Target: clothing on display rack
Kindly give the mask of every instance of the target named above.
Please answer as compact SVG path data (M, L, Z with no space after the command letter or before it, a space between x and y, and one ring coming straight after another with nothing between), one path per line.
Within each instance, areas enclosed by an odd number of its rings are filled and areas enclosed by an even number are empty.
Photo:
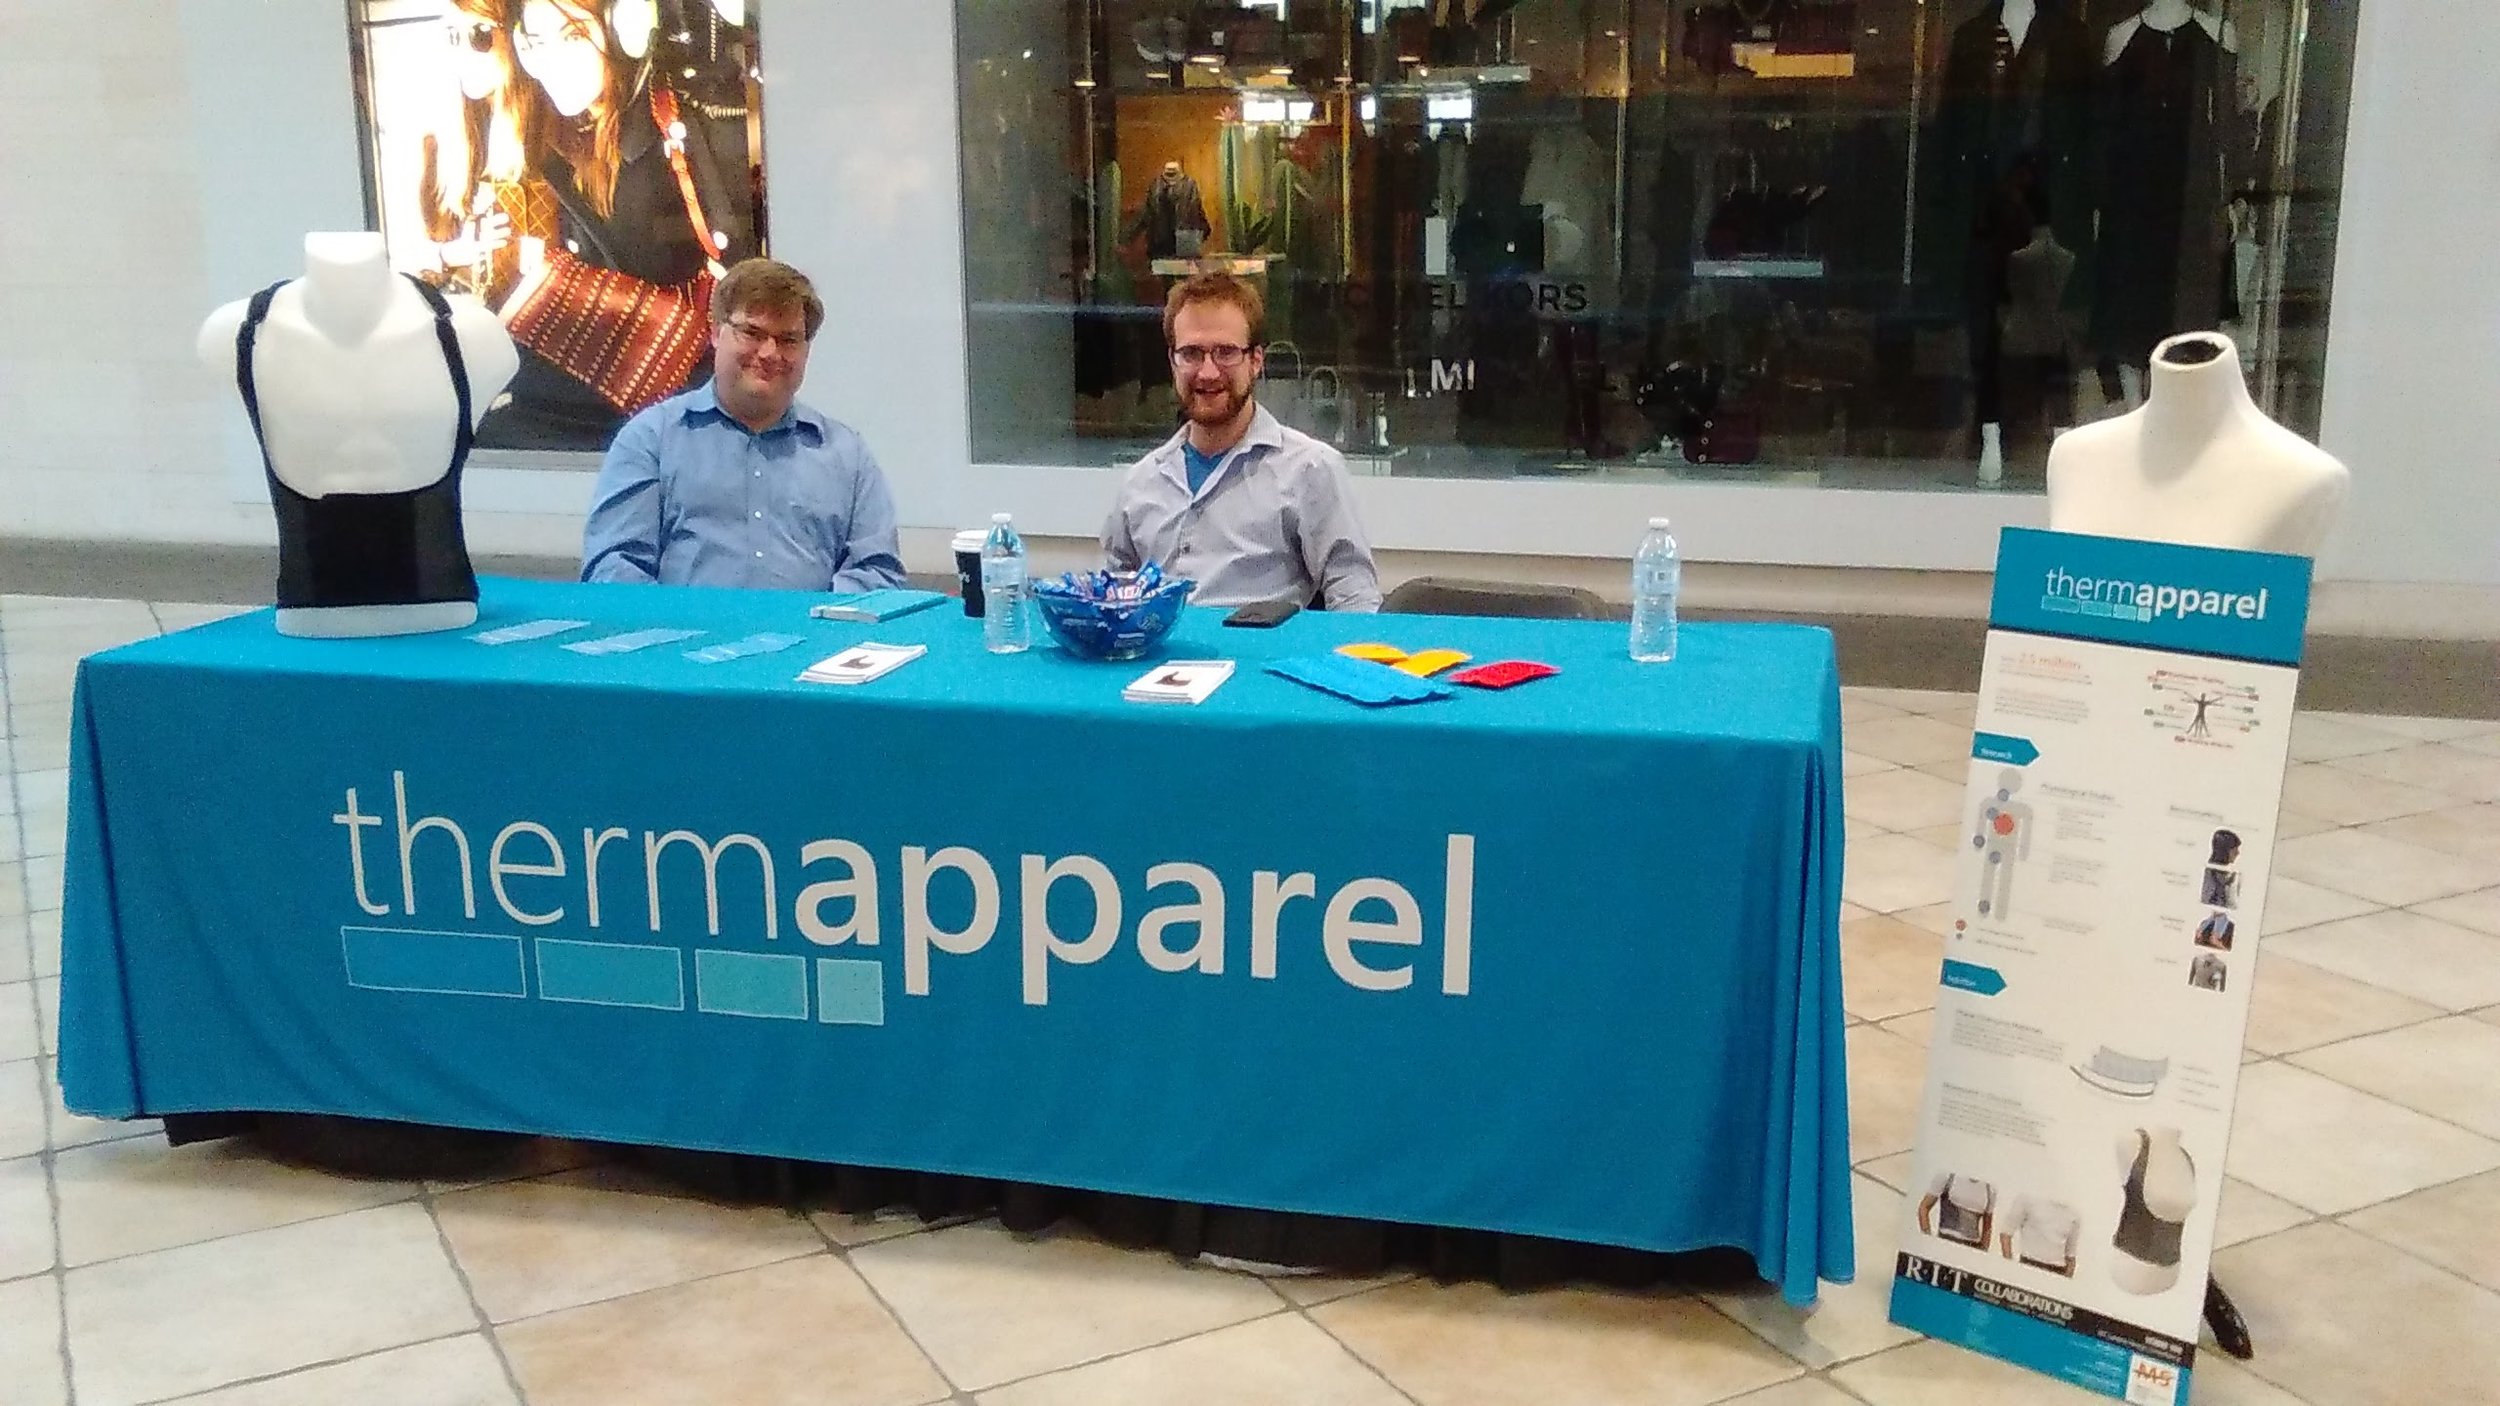
M2012 262L2046 228L2049 246L2067 251L2066 272L2091 238L2089 187L2094 66L2090 36L2084 25L2053 0L1994 0L1953 32L1940 78L1940 96L1932 134L1934 226L1948 243L1960 241L1958 280L1942 281L1944 287L1958 286L1968 334L1976 419L1983 424L2003 423L2006 358L2002 312L2013 304ZM2053 310L2067 290L2062 275L2049 302ZM2009 11L2016 5L2030 14L2026 25ZM2033 279L2055 270L2034 265ZM2042 369L2033 365L2025 373L2035 380ZM2033 327L2035 341L2049 328Z
M2165 32L2138 19L2122 47L2103 69L2100 129L2105 154L2099 188L2099 227L2092 309L2092 340L2107 383L2119 365L2144 366L2155 344L2174 334L2211 329L2234 316L2228 206L2253 147L2247 122L2237 106L2237 58L2195 17Z

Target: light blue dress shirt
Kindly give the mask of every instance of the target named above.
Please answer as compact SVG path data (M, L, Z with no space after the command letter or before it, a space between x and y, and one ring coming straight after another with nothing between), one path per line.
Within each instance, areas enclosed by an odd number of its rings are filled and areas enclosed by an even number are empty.
M773 425L758 434L726 413L709 383L640 411L619 430L605 457L584 534L582 580L850 592L903 585L895 509L888 485L861 437L848 427L797 403Z
M1222 456L1208 475L1192 483L1187 426L1129 470L1101 535L1104 558L1114 570L1136 570L1149 561L1197 583L1193 602L1227 607L1281 599L1306 605L1321 597L1330 611L1374 612L1383 605L1373 553L1354 508L1350 476L1341 454L1327 444L1287 427L1261 406L1240 441Z

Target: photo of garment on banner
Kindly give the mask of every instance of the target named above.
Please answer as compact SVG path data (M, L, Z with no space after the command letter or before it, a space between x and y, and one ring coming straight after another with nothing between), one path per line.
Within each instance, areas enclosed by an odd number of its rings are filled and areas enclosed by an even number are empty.
M2168 1056L2132 1054L2105 1044L2097 1047L2069 1066L2077 1077L2095 1089L2126 1099L2150 1099L2157 1091L2171 1068Z
M1997 1227L1997 1249L2002 1258L2060 1277L2072 1278L2077 1268L2082 1224L2080 1212L2058 1196L2029 1191L2014 1194Z
M2166 1292L2178 1282L2185 1225L2198 1204L2197 1169L2178 1128L2164 1125L2151 1128L2133 1127L2119 1133L2115 1150L2122 1202L2109 1242L2113 1252L2109 1276L2122 1291L2143 1297Z
M1931 1181L1915 1212L1922 1232L1950 1242L1985 1250L1992 1240L1998 1193L1992 1184L1979 1178L1941 1171Z

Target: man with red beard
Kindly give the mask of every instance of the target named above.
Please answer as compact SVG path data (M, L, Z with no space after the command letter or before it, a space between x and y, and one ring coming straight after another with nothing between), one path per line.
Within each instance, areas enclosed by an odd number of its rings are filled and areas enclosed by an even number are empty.
M585 530L582 580L853 592L902 585L896 513L888 484L858 433L795 400L825 308L804 274L760 257L734 265L719 281L712 300L713 375L710 381L637 413L618 431L605 458Z
M1164 315L1167 348L1187 425L1129 470L1103 532L1103 551L1113 570L1136 570L1149 561L1198 583L1193 600L1220 607L1282 600L1340 611L1376 612L1383 603L1371 549L1353 507L1348 470L1336 449L1284 425L1256 403L1253 389L1264 363L1264 307L1257 288L1230 275L1206 272L1173 288Z

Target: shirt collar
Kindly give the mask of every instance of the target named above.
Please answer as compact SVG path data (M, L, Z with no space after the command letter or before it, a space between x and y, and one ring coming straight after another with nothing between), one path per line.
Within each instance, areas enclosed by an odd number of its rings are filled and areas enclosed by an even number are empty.
M1223 473L1223 465L1245 455L1254 448L1281 448L1284 442L1282 424L1265 407L1254 402L1254 412L1251 422L1240 440L1218 458L1217 476ZM1187 488L1185 447L1188 441L1188 426L1184 425L1157 452L1161 470L1183 488ZM1212 484L1216 479L1212 475L1207 483Z
M744 430L745 425L727 412L718 399L715 383L708 381L688 394L683 416L688 423L707 418L716 419ZM759 437L797 428L806 430L819 444L826 438L828 423L820 414L804 404L795 400L778 421L760 433Z

